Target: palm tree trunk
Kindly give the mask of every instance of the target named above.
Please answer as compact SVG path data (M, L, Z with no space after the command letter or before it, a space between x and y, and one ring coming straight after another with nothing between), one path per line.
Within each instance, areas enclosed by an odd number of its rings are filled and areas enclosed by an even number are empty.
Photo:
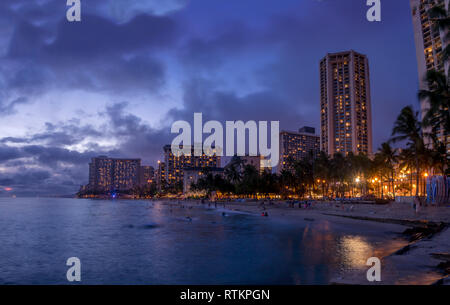
M410 196L412 196L412 183L413 185L412 180L412 169L410 172Z
M392 186L393 200L395 201L396 194L395 193L395 184L394 175L394 171L392 171L391 174L392 182Z
M420 177L420 170L419 161L417 157L416 159L416 194L414 195L418 196Z

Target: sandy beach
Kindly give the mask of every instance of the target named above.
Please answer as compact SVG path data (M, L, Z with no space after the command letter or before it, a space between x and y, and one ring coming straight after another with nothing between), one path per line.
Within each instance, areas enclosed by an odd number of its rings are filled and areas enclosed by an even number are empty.
M417 214L408 203L392 203L384 205L329 202L318 202L312 201L308 207L298 204L292 205L288 202L280 201L249 201L205 202L186 200L184 201L165 201L164 204L182 208L216 208L221 210L248 213L260 216L267 211L268 217L279 220L288 219L292 221L327 221L353 227L364 226L377 226L380 231L391 231L403 236L403 242L395 242L392 247L387 246L376 254L381 260L382 277L381 282L367 282L366 273L369 267L357 269L338 276L332 280L330 284L361 284L365 285L416 284L426 285L435 284L449 284L448 270L450 247L450 231L448 227L450 220L450 207L422 207ZM411 232L403 235L408 228ZM420 233L423 228L424 234Z

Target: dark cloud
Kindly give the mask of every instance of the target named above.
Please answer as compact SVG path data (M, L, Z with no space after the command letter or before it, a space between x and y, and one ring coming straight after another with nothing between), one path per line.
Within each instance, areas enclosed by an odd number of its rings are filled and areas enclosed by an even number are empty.
M177 37L177 29L176 24L170 17L165 17L142 15L136 17L127 23L118 25L102 17L89 15L91 16L84 16L83 22L77 23L70 23L62 20L58 26L58 31L56 39L43 50L45 54L53 59L67 59L84 61L107 56L110 54L119 54L134 53L140 50L163 49L172 45ZM16 54L9 54L13 56Z
M0 162L2 162L18 158L20 157L20 151L18 148L6 146L7 145L1 145L0 143Z
M171 109L168 114L169 121L180 120L192 121L194 112L202 112L205 120L216 120L224 122L228 120L240 120L280 121L282 127L288 128L292 126L297 126L303 121L300 109L292 108L292 102L272 91L259 91L241 96L232 91L227 91L219 89L215 83L204 79L199 78L190 81L185 84L184 90L183 109Z
M77 144L84 141L87 137L94 138L100 138L105 135L90 125L80 125L80 120L76 119L71 121L58 124L46 122L45 127L45 131L34 133L27 137L12 137L0 138L0 143L12 143L21 144L38 143L58 147L62 147Z
M107 107L106 111L102 115L107 118L109 127L112 134L120 140L119 150L122 155L127 156L137 156L142 158L144 162L154 162L160 158L163 150L163 146L171 143L170 127L157 129L151 127L135 115L128 113L127 109L128 103L117 103Z
M176 22L168 17L160 16L140 15L126 23L117 24L101 16L85 15L82 23L70 23L65 20L51 23L34 23L26 19L17 17L15 28L10 40L7 55L0 62L6 69L0 69L0 104L0 112L4 114L12 114L16 96L21 95L21 101L36 97L51 90L76 89L81 88L86 91L120 94L143 92L155 94L166 84L165 64L157 58L159 53L174 45L179 35Z

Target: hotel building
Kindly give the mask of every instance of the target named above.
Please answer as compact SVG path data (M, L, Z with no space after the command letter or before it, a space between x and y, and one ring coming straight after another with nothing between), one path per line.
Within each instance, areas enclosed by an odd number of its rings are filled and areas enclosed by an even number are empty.
M161 190L166 187L166 182L167 178L166 171L166 167L164 162L158 161L158 168L156 169L155 176L156 181L158 190L162 191Z
M369 64L366 56L352 50L344 52L327 54L320 62L320 95L321 117L321 150L330 155L337 153L346 154L350 152L357 154L363 153L369 155L372 153L372 128L371 109Z
M448 76L449 62L445 63L443 59L443 51L448 44L444 37L445 32L434 26L428 15L427 11L435 5L449 7L449 0L410 0L410 4L412 12L413 27L416 49L416 53L418 68L419 88L423 90L430 90L429 86L425 79L426 73L431 70L439 71L444 73ZM442 142L446 144L447 151L450 155L450 135L445 135L443 130L437 130L438 137ZM421 112L423 117L429 107L427 100L421 100Z
M140 177L141 159L123 159L109 158L106 156L100 156L92 159L89 165L89 183L86 188L92 191L103 192L117 192L130 190L135 186L139 185Z
M140 181L142 186L148 185L154 182L155 182L155 171L153 167L151 166L141 166L140 171Z
M201 156L195 156L193 147L190 155L182 155L178 156L173 154L170 145L166 145L164 148L165 182L166 180L167 185L172 186L178 183L183 182L184 173L184 169L193 167L197 168L202 167L208 167L215 168L220 166L220 156L215 155L211 156L207 156L204 152Z
M305 126L297 132L281 131L280 134L280 158L277 172L280 173L284 169L290 169L290 160L296 161L303 159L308 156L312 153L312 157L316 157L320 151L320 136L315 134L315 128Z

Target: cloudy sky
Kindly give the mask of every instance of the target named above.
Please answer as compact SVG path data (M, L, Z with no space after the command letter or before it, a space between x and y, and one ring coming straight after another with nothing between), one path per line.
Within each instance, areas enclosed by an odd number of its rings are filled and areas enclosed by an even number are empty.
M82 0L82 23L70 23L65 19L67 7L64 0L1 0L0 5L0 195L50 195L75 193L87 180L89 158L101 154L117 157L138 157L151 166L162 157L162 146L171 142L170 125L176 119L192 120L193 112L202 112L205 120L279 120L282 129L295 130L304 125L319 127L319 61L326 53L353 49L367 55L370 61L374 139L374 147L388 139L395 116L404 105L416 105L417 75L409 0L382 1L382 23L369 23L365 18L367 7L363 0Z

